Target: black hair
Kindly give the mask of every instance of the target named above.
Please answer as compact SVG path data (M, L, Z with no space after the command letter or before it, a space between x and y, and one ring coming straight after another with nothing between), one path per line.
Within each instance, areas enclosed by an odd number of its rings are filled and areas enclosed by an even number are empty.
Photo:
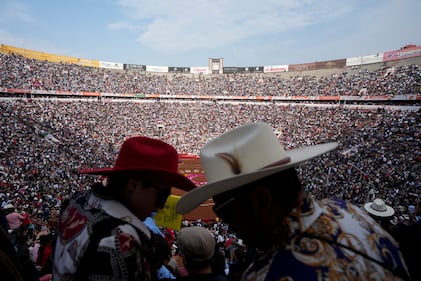
M112 199L119 200L121 191L124 190L125 186L127 186L128 182L130 178L130 174L124 173L118 173L120 174L116 174L108 176L107 180L107 184L105 185L101 182L97 182L93 184L92 188L94 192L98 194L102 197L104 197L108 199Z

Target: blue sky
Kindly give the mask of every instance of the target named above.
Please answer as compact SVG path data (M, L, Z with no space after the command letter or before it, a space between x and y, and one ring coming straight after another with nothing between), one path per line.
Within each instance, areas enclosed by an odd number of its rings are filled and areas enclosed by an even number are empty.
M374 54L385 51L395 50L406 44L421 44L421 0L261 0L257 1L245 0L76 0L69 1L51 0L0 0L0 43L54 54L113 62L141 64L159 66L207 66L209 58L224 58L224 66L268 66L319 61Z

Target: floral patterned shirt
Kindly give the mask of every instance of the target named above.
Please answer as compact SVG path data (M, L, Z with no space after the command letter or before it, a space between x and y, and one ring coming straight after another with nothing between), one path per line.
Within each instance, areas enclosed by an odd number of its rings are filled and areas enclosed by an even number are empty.
M311 281L316 280L320 281L353 280L409 280L406 266L397 244L388 233L361 209L345 201L327 199L319 201L307 197L301 203L285 220L290 229L286 245L282 247L273 246L271 250L260 257L247 269L243 276L242 281L291 281L298 280Z

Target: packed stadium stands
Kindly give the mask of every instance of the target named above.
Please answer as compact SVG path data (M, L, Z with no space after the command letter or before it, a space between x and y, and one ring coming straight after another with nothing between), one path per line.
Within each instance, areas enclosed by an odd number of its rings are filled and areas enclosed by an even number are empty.
M419 148L420 120L419 110L421 71L417 57L404 60L393 61L393 65L377 64L377 66L329 69L328 76L323 76L323 70L304 72L213 75L156 74L139 71L116 70L34 59L11 53L0 53L1 127L2 135L0 172L1 196L3 202L23 200L24 205L32 204L35 197L43 199L49 207L59 207L59 199L87 186L93 179L78 175L76 171L82 167L111 166L121 143L128 136L140 134L157 137L174 145L181 154L198 155L200 149L207 141L240 124L253 121L269 122L279 133L280 141L288 148L331 140L340 141L339 149L328 157L299 168L309 191L317 197L340 197L360 205L374 196L380 196L404 215L408 214L407 208L420 194L420 164L421 156ZM204 183L201 169L185 167L183 171L199 184ZM363 98L364 103L355 103L356 100L338 99L324 101L313 99L320 96ZM196 99L191 96L213 97L226 95L245 99ZM255 100L255 96L283 97L287 100L266 99ZM117 95L96 95L92 93L112 93ZM127 99L129 92L139 94ZM294 101L287 97L303 97ZM180 99L181 95L191 98ZM77 93L91 93L86 96ZM372 97L384 97L378 100Z

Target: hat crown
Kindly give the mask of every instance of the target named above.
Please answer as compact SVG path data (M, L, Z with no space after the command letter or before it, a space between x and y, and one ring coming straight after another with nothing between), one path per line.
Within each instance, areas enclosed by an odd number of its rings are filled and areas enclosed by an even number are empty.
M382 212L388 211L387 210L387 208L385 202L381 199L375 199L371 205L371 208L375 210L375 211Z
M381 198L377 198L373 201L365 204L364 207L367 212L376 217L389 217L393 216L395 212L393 208L385 204L384 200L380 199Z
M114 166L114 169L145 169L150 170L154 169L159 170L166 170L170 172L178 172L178 154L172 146L160 140L140 136L138 137L133 137L126 140L122 145Z
M207 229L203 227L197 226L192 227L188 227L182 228L177 238L177 243L180 249L180 253L185 256L188 256L190 260L198 262L207 261L211 259L214 255L215 247L216 242L211 232Z
M183 197L177 202L176 211L182 214L189 212L211 197L240 187L282 171L294 167L303 162L335 149L339 144L334 142L312 145L291 150L286 151L280 143L271 126L262 122L256 122L247 124L227 132L207 143L201 150L201 163L203 168L208 182L204 185L183 195Z
M209 184L214 182L235 176L241 174L250 173L256 171L283 159L288 159L288 156L273 131L271 126L265 123L253 123L238 128L222 135L209 143L202 148L200 157L202 166Z
M186 177L178 172L178 154L175 148L169 144L157 139L141 136L137 136L126 139L123 143L116 160L114 166L110 168L82 169L78 173L85 174L94 174L108 176L115 174L129 172L135 172L147 179L151 179L158 182L187 191L196 187L195 184Z

